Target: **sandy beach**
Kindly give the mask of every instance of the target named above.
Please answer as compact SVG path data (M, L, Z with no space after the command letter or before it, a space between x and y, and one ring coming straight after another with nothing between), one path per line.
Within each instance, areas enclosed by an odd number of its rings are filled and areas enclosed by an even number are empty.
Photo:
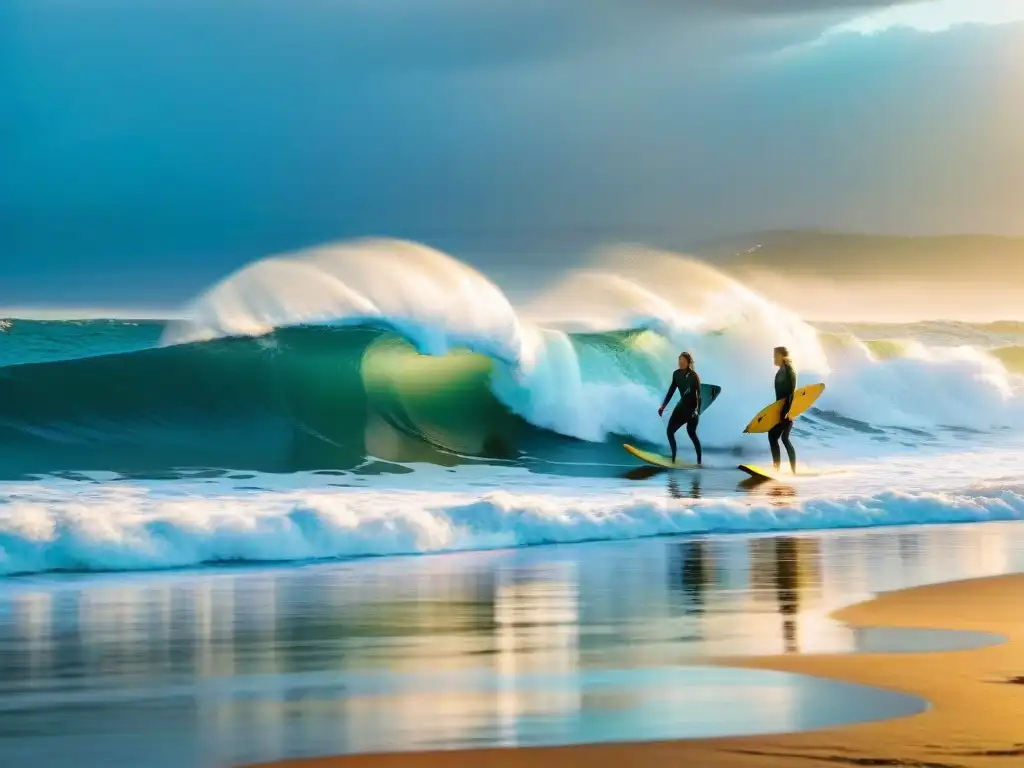
M834 617L854 627L874 626L959 629L996 633L1008 639L1005 643L974 650L918 654L831 655L791 655L745 659L729 658L714 659L718 664L785 671L887 688L926 698L933 705L926 713L912 717L824 730L774 736L549 748L500 749L346 756L287 761L271 764L278 768L472 768L484 764L502 768L557 766L561 768L600 768L625 765L708 766L890 765L923 768L959 768L1020 765L1024 756L1024 575L1011 575L926 586L883 594L876 599L838 611Z

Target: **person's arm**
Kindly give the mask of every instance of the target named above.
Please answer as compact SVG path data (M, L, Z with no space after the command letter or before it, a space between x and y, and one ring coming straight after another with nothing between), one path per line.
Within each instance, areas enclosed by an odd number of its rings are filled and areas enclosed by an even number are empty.
M670 386L662 404L659 410L659 414L666 408L677 388L675 372L673 373Z
M696 407L695 412L698 416L701 412L702 398L701 381L699 375L694 370L693 375L695 390Z
M781 413L783 419L788 419L791 410L796 389L797 379L795 371L792 366L787 364L783 368L784 378L784 401Z

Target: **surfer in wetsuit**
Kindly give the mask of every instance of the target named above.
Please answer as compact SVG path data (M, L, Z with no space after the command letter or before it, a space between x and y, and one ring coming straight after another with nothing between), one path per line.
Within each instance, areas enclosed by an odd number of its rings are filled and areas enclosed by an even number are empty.
M774 348L774 363L778 368L774 382L776 400L784 400L781 413L782 419L768 434L774 469L779 470L781 463L780 439L786 449L792 472L796 474L796 452L790 440L790 435L793 423L790 413L797 387L797 377L787 348L783 346Z
M694 446L698 465L702 464L702 449L697 433L701 402L701 379L694 369L692 355L688 352L682 352L679 357L677 370L673 371L671 383L662 405L657 411L661 417L676 390L680 392L680 399L671 414L667 428L667 436L671 451L672 462L675 463L677 451L675 433L685 424L690 438Z

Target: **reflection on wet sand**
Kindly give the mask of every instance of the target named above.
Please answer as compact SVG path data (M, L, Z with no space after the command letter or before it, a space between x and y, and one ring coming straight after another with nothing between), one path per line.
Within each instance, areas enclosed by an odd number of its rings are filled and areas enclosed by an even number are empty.
M773 539L758 539L752 542L752 559L754 563L753 579L756 593L768 596L776 605L781 622L785 653L798 652L798 616L802 605L806 608L812 608L821 598L820 542L816 539L781 536Z
M707 549L704 540L683 541L673 547L672 553L677 564L673 564L670 555L669 580L669 587L679 591L684 613L698 615L704 613L704 597L711 579L710 565L707 561Z
M820 541L816 538L783 536L772 538L748 538L749 585L747 589L747 605L742 607L748 621L759 621L762 616L777 614L781 619L783 647L779 651L798 652L797 622L801 607L812 610L821 599ZM721 590L716 590L714 582L716 561L720 556L712 550L717 540L695 539L673 545L669 569L669 588L679 592L684 612L696 616L706 613L719 614L727 612L723 607L705 605L709 595L723 596ZM759 642L764 643L770 638L770 631L758 633Z
M166 679L358 669L410 671L462 669L486 663L509 672L564 670L605 658L619 661L639 644L673 642L675 653L698 657L729 653L818 652L824 640L838 651L851 649L841 626L824 639L825 615L842 603L864 599L883 587L1013 570L1020 553L988 530L920 530L915 532L752 537L711 537L375 561L300 569L226 571L140 577L120 583L115 576L64 582L57 578L7 582L0 596L0 693L32 688L42 677L60 681ZM941 562L922 556L922 550L934 552ZM928 543L953 539L955 546Z
M581 683L584 671L694 663L710 656L888 649L900 638L873 639L829 620L829 611L877 592L932 581L1024 570L1024 533L1019 526L987 526L771 537L704 537L368 561L303 568L226 570L163 575L9 580L0 585L0 708L11 733L37 733L36 741L0 738L0 765L39 758L39 750L108 734L142 734L148 745L171 739L174 753L257 760L324 747L337 752L375 748L385 736L393 748L422 744L426 727L439 744L485 737L492 743L518 743L523 722L548 722L551 729L568 728L574 713L635 705L643 696L635 690L597 691ZM454 675L441 696L421 680L430 675ZM556 686L523 686L531 676L561 680ZM163 712L154 718L140 703Z
M761 495L769 499L769 503L778 506L785 506L789 504L791 499L797 496L796 488L781 482L772 480L751 477L737 484L737 489L746 493Z
M685 484L687 490L683 491L683 485L674 474L670 474L668 478L667 485L668 492L670 497L676 499L699 499L702 497L701 488L701 475L698 473L690 473L688 480Z
M622 478L638 482L646 481L660 475L666 475L666 486L669 497L676 500L697 499L720 493L737 491L746 494L763 495L773 504L783 505L787 503L784 499L791 499L796 496L796 488L780 482L761 478L747 477L733 484L734 478L733 471L720 468L713 468L708 471L697 470L673 471L660 467L645 465L629 469L621 475ZM737 469L734 475L742 475Z
M800 585L799 580L800 564L798 560L799 546L802 542L791 537L780 537L776 542L776 587L780 613L783 618L783 633L786 643L786 652L795 653L798 649L795 618L799 610Z

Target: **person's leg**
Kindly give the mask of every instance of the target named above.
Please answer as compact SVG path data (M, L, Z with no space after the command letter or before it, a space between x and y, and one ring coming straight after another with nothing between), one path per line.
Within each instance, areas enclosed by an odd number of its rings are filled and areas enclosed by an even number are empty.
M677 451L677 446L675 434L686 421L681 416L678 406L671 412L667 428L667 435L671 453L671 458L674 464L676 459Z
M779 470L781 463L781 452L779 444L779 440L782 433L783 427L779 424L769 430L768 436L773 463L774 469Z
M695 449L697 464L702 464L702 449L700 441L697 434L697 429L699 425L699 415L695 415L686 423L687 433L691 440Z
M781 440L787 452L793 474L796 474L796 453L790 439L790 435L793 425L793 420L788 420L782 424L781 436Z

